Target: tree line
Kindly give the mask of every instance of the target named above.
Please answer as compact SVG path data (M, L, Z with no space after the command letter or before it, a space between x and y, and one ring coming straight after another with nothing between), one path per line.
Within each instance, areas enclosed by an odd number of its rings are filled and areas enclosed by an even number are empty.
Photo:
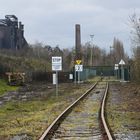
M21 63L20 67L21 66L25 64L21 62L24 62L25 59L32 60L38 60L40 63L44 61L45 62L47 62L49 66L45 68L42 69L42 71L50 71L51 69L51 60L52 56L62 56L63 60L63 70L65 71L69 71L74 67L75 63L75 59L76 55L75 48L67 48L61 49L58 45L54 47L52 47L48 45L43 45L42 43L36 42L36 43L29 46L28 48L19 50L18 51L14 50L6 50L4 49L0 50L0 56L7 56L12 58L16 57L17 58L12 62L15 63L16 63L16 59L18 61L18 57L20 59ZM81 50L80 55L81 53L82 64L85 66L102 66L100 65L107 66L114 65L115 63L119 63L120 60L123 59L127 62L128 62L128 57L126 53L124 51L123 43L118 39L114 38L114 40L112 45L113 46L109 47L114 49L110 49L110 52L108 52L104 49L103 49L96 45L89 42L85 43L86 44L81 45Z
M14 50L9 50L1 49L0 52L0 57L2 61L0 61L0 65L4 65L4 66L12 68L13 71L17 70L18 71L43 71L43 72L47 71L51 71L51 60L52 56L62 56L63 60L63 71L71 71L73 68L75 64L75 56L76 52L75 51L75 47L71 48L65 48L61 49L61 46L57 45L58 46L53 47L49 45L44 45L43 43L37 42L33 44L30 44L28 48L19 50L18 51ZM129 58L128 54L125 52L124 48L123 43L120 39L116 38L114 38L112 45L107 47L111 49L108 51L102 48L101 48L97 45L90 42L86 42L86 43L81 45L81 54L82 64L85 66L114 66L114 65L119 63L122 58L124 60L126 64L131 66L131 77L132 79L136 79L138 82L140 79L140 20L135 14L130 17L130 21L129 21L131 28L131 39L133 51L133 57Z

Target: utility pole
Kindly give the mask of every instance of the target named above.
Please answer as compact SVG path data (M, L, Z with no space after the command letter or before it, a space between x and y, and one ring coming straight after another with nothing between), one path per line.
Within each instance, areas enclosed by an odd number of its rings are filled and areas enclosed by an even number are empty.
M90 60L90 66L93 66L93 39L94 35L92 34L90 35L91 41L91 47Z
M110 65L113 65L113 59L114 61L113 57L113 54L111 50L112 49L115 47L111 46L110 47Z

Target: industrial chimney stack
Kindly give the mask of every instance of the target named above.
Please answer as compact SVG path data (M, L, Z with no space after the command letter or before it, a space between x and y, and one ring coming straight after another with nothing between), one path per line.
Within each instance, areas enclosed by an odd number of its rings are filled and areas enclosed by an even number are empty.
M80 26L81 25L77 24L75 26L75 48L76 52L75 59L77 60L81 60L81 37Z

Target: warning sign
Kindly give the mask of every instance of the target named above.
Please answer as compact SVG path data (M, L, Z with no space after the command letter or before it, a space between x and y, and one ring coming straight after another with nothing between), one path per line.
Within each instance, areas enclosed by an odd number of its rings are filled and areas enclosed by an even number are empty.
M76 64L79 64L77 65L81 64L81 60L76 60Z

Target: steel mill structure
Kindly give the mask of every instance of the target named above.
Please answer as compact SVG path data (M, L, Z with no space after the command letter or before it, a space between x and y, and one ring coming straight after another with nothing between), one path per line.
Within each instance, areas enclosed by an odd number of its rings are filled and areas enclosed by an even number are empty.
M14 49L16 50L27 47L28 46L27 42L24 37L24 25L20 22L18 22L18 18L14 15L7 15L6 14L5 19L0 19L0 48L3 49Z

